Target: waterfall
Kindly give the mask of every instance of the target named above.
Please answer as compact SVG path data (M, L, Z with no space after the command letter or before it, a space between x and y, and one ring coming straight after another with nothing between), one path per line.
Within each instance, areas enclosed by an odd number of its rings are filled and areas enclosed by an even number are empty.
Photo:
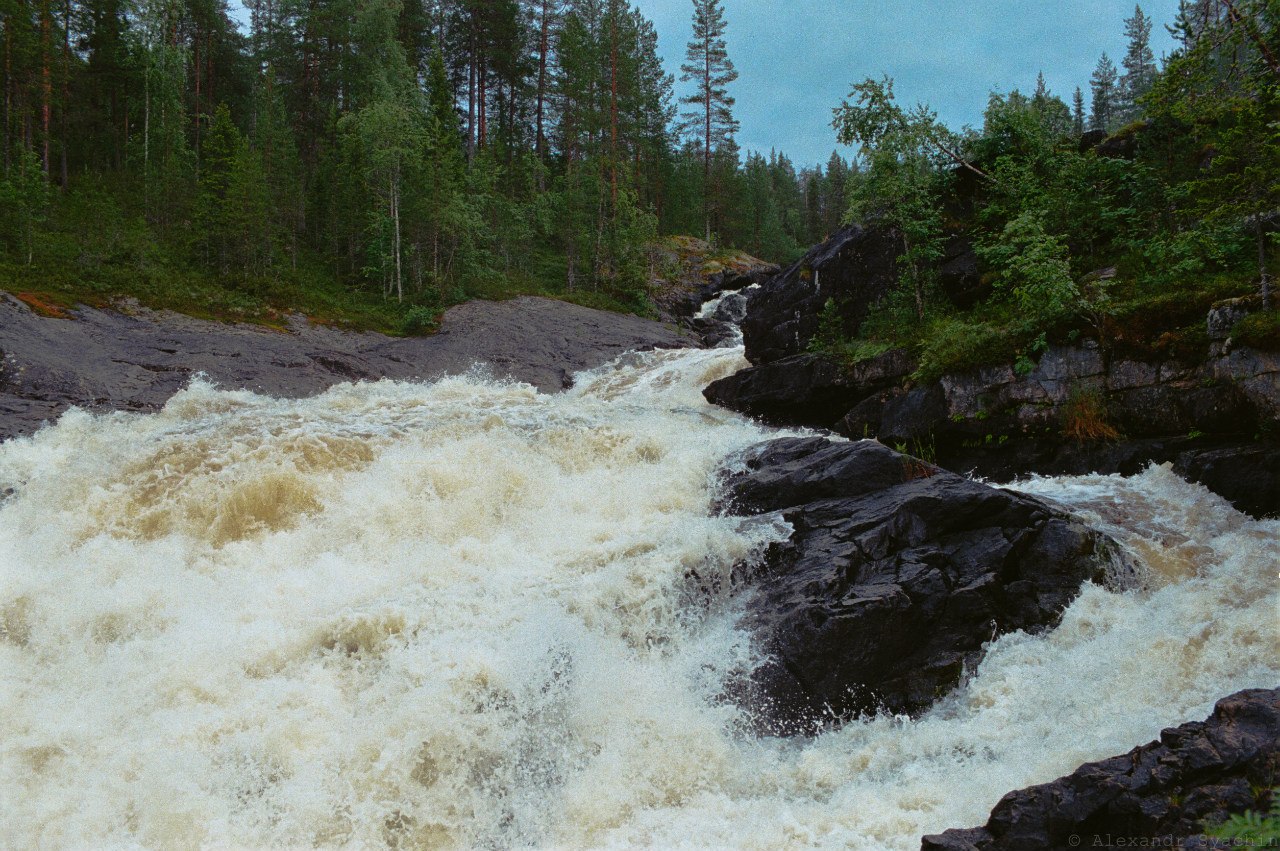
M780 522L713 516L716 470L736 452L779 433L703 402L701 387L746 365L740 348L640 353L578 377L574 390L553 396L477 373L430 383L345 384L310 400L279 400L194 382L156 415L71 413L32 437L0 444L0 773L5 840L15 847L674 847L911 849L924 833L980 823L1003 794L1154 739L1163 727L1206 717L1215 700L1244 687L1273 687L1280 679L1275 613L1280 609L1280 522L1252 520L1160 466L1135 477L1038 478L1019 486L1069 507L1110 532L1147 567L1146 587L1121 593L1089 585L1050 634L1001 636L966 685L924 717L859 720L810 739L757 738L725 694L726 683L759 660L727 591L730 568L790 533Z

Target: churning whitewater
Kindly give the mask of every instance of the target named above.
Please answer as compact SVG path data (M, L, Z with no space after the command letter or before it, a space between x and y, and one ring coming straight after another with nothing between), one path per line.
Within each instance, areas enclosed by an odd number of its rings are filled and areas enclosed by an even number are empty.
M1276 628L1280 523L1254 521L1160 467L1128 480L1106 477L1029 481L1022 488L1061 502L1114 535L1146 565L1145 587L1124 591L1088 586L1051 634L1002 636L967 685L924 718L859 720L809 740L761 739L724 695L727 683L758 661L728 592L708 600L707 585L728 589L732 567L790 531L777 521L712 516L717 470L738 451L777 434L703 402L701 387L745 365L740 349L640 354L578 377L576 389L556 396L478 374L436 382L344 385L309 401L281 401L195 382L156 415L70 413L33 437L0 444L0 834L9 847L675 847L912 849L924 833L981 823L1001 795L1153 739L1163 727L1206 716L1216 700L1244 687L1273 687L1280 678Z

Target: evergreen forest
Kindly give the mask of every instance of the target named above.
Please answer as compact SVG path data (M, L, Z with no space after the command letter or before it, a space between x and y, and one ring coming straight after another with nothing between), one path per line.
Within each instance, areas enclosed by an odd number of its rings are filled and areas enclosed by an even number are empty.
M1118 64L1103 54L1092 77L1067 97L1049 91L1042 75L1032 92L993 93L981 128L948 129L928 107L898 100L891 78L865 79L834 112L834 140L855 147L856 157L797 167L784 153L739 150L724 0L691 0L692 36L678 78L664 71L653 23L629 0L249 0L246 25L224 0L0 0L0 288L92 303L126 296L195 314L268 321L285 309L349 325L412 333L431 330L443 307L470 298L535 293L645 314L657 270L652 246L668 235L693 235L779 263L791 262L848 221L878 224L898 233L900 285L852 344L838 326L826 337L828 347L930 340L940 363L955 364L986 350L994 340L1031 347L1046 334L1156 315L1170 329L1200 321L1208 301L1253 292L1269 306L1280 205L1280 0L1185 0L1171 27L1179 47L1159 63L1149 47L1154 21L1139 8L1124 24L1129 48ZM974 302L941 292L938 270L956 236L975 245L985 287ZM1252 318L1258 340L1275 336L1274 311Z
M694 33L679 83L661 67L654 27L633 3L616 0L251 0L245 28L223 0L0 0L3 100L0 185L0 288L91 302L123 295L196 314L265 319L284 309L300 309L314 317L387 330L428 331L442 307L468 298L539 292L611 309L645 312L654 266L648 249L661 234L696 234L779 261L790 260L839 225L849 162L834 154L827 168L799 172L783 153L740 155L728 86L737 77L725 47L726 18L720 0L696 0L692 6Z

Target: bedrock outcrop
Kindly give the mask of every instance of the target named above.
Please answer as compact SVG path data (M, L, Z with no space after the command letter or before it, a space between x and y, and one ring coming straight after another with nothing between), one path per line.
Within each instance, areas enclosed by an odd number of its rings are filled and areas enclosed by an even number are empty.
M1085 582L1128 581L1132 570L1115 543L1041 500L978 483L870 441L844 442L815 437L774 440L750 451L723 486L724 509L743 516L777 512L795 529L787 542L772 546L749 582L746 622L772 660L756 672L742 694L766 730L788 733L809 731L825 723L868 712L918 713L949 692L981 658L985 642L1013 629L1037 632L1053 626Z
M573 372L597 366L630 350L696 345L695 339L669 325L542 298L524 297L504 302L469 302L446 311L439 333L431 337L399 338L337 330L292 317L286 330L205 321L172 313L135 309L128 312L82 308L63 319L39 316L17 299L0 292L0 439L30 433L72 406L98 411L159 409L198 372L227 389L248 389L277 397L311 396L344 381L382 379L423 380L465 372L480 363L498 377L512 377L551 393L569 386Z
M937 461L946 468L1005 482L1023 474L1137 473L1149 463L1170 463L1179 474L1208 486L1242 510L1258 516L1280 514L1280 356L1233 342L1231 329L1255 307L1251 298L1219 303L1207 315L1208 352L1196 359L1139 349L1109 349L1092 340L1050 345L1036 355L925 379L918 377L918 362L900 348L851 364L810 349L829 298L837 308L844 332L851 335L895 280L892 239L877 229L850 225L750 295L742 329L751 366L708 386L704 394L709 401L773 424L827 429L851 438L873 437ZM943 278L951 293L971 290L976 272L969 247L957 238Z
M1227 816L1250 810L1265 811L1280 768L1280 689L1243 691L1219 701L1209 719L1164 730L1159 739L1123 755L1085 765L1066 777L1005 795L982 828L952 830L922 839L922 851L1056 851L1074 848L1111 847L1194 849L1228 848L1205 837L1205 827L1223 822Z

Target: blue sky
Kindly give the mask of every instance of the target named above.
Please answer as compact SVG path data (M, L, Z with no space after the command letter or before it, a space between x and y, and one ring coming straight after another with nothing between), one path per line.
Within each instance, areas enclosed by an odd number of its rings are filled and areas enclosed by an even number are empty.
M779 0L725 0L728 51L740 75L730 92L737 100L735 114L742 126L737 140L744 149L783 151L799 166L826 162L836 145L830 111L848 94L851 83L869 76L892 75L899 98L908 103L927 102L949 126L980 125L989 91L1033 90L1038 71L1044 71L1050 90L1068 101L1077 84L1088 94L1088 80L1103 50L1119 64L1126 48L1123 21L1134 13L1134 0ZM637 5L655 22L668 71L677 75L691 31L692 0L638 0ZM1158 59L1174 46L1163 25L1173 20L1179 0L1142 0L1142 9L1156 21L1151 44Z
M1041 69L1051 90L1068 101L1077 84L1088 94L1088 80L1103 50L1119 64L1126 48L1123 21L1134 13L1134 0L725 0L729 54L741 76L731 88L741 129L738 140L744 150L782 150L799 166L825 163L836 146L830 111L849 93L850 83L886 73L895 79L897 96L907 104L928 103L949 126L979 125L990 91L1031 90ZM665 65L676 77L678 95L690 87L679 82L679 69L691 31L692 0L632 0L657 26ZM1157 59L1174 45L1163 25L1173 20L1179 0L1142 0L1143 10L1156 21L1151 42Z

